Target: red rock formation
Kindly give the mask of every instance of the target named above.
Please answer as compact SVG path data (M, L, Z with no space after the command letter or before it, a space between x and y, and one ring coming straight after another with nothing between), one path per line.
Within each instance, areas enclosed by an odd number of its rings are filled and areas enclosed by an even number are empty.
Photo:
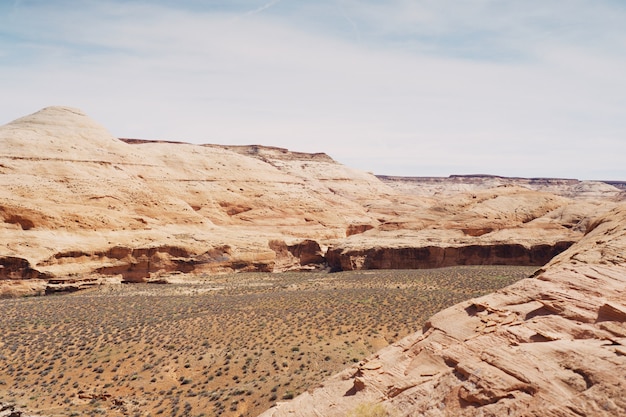
M33 268L28 260L22 258L10 256L0 256L0 279L16 280L29 279L44 279L48 276L38 271Z

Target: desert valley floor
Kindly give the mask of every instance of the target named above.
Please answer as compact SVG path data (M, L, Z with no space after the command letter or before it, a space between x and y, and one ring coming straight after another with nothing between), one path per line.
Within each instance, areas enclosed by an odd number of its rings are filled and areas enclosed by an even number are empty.
M393 341L419 330L426 319L436 312L462 300L487 293L530 275L536 267L473 266L427 270L357 271L332 274L313 272L270 274L261 273L189 278L190 282L164 285L154 284L111 285L67 295L0 300L3 319L0 324L0 401L24 403L30 410L51 416L105 415L116 416L255 416L278 401L291 398Z

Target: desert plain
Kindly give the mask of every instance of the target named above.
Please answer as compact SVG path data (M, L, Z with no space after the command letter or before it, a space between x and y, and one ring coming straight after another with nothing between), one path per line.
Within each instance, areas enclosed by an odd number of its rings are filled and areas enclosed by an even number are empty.
M187 416L468 416L533 415L538 416L625 415L626 404L621 397L626 379L626 182L553 178L506 178L489 175L461 175L439 178L378 176L346 167L324 153L307 154L266 146L195 145L174 141L116 138L77 108L49 107L0 127L0 335L0 416L156 415Z

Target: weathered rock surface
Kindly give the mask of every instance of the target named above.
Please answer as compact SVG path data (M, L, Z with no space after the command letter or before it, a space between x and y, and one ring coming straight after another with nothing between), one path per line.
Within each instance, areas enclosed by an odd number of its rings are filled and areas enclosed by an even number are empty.
M388 246L351 250L333 248L328 251L326 258L332 270L381 269L411 269L434 268L461 265L515 265L542 266L574 243L567 241L550 244L539 244L528 247L518 243L482 244L470 244L459 246L452 246L438 245L415 247L411 246L399 247Z
M495 293L459 304L434 315L420 332L399 341L288 403L281 403L261 416L344 416L362 404L381 405L392 416L626 416L626 400L623 395L626 382L626 211L626 205L621 205L593 222L584 238L554 259L534 278L526 279Z
M48 292L74 289L105 282L167 281L167 274L182 272L195 274L235 271L282 271L293 269L417 268L458 264L542 264L581 237L592 216L614 207L622 192L609 185L586 184L570 180L551 180L570 191L555 193L552 186L535 187L532 180L512 182L491 178L457 180L445 193L420 192L412 182L412 190L398 188L399 181L384 182L373 175L343 166L324 154L307 154L258 145L242 146L198 145L160 141L117 139L79 110L65 107L50 107L0 127L0 282L2 294L21 293L31 287L17 281L34 280L51 283Z
M399 214L383 221L376 227L333 244L328 250L327 259L332 269L338 270L396 268L428 268L464 264L542 265L577 241L589 225L592 215L608 210L616 204L605 200L577 200L515 186L501 186L496 188L449 194L432 201L428 207L413 215Z
M496 177L453 177L448 181L380 179L337 163L325 154L305 154L263 146L221 146L117 139L77 109L54 106L0 127L0 296L39 294L78 290L89 286L127 282L167 282L169 273L217 273L229 271L279 271L328 267L334 269L418 268L468 264L500 264L545 265L538 275L493 294L454 306L433 316L422 332L408 337L338 375L312 391L268 411L264 416L343 416L363 404L381 404L394 416L467 416L534 415L539 416L626 415L626 402L622 397L626 372L626 209L621 183L511 179Z

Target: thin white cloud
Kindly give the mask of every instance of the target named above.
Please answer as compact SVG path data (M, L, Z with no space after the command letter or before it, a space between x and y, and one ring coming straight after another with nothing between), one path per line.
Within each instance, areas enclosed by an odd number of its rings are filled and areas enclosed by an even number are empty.
M268 2L257 8L251 10L245 13L244 12L244 16L251 16L262 12L274 6L280 2L282 0L273 0L269 2Z

